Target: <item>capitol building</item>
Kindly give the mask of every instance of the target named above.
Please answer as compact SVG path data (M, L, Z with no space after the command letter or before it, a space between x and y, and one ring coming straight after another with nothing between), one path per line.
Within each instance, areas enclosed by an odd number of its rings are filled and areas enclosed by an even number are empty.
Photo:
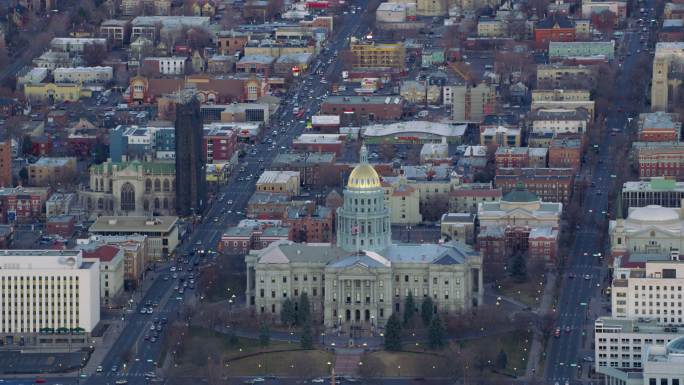
M405 298L411 293L419 310L423 298L431 297L438 312L444 313L465 311L482 303L484 294L481 256L467 245L455 242L440 244L393 244L391 240L390 210L386 207L380 178L367 159L367 151L364 145L361 150L361 162L350 174L344 194L343 206L337 209L337 230L336 244L295 243L290 241L278 241L261 250L252 250L245 258L247 272L246 301L257 313L278 316L283 302L288 298L297 303L300 295L306 293L311 303L312 312L328 327L353 326L368 330L377 326L383 327L393 312L403 312Z

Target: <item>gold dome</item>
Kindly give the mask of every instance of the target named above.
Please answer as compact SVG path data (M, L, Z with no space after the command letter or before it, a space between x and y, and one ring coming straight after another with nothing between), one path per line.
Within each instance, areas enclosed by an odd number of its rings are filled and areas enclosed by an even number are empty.
M382 187L380 182L380 178L374 168L370 165L366 163L362 163L354 168L349 177L347 185L348 188L357 189L377 189Z

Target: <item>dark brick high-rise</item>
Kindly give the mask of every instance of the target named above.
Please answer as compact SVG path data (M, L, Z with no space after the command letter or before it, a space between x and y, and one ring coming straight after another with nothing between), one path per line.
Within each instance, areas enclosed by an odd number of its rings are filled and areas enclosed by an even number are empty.
M206 203L206 175L205 162L202 149L203 133L203 127L200 112L200 103L194 95L180 95L176 107L175 135L176 155L175 159L176 165L176 207L177 215L184 216L195 214L201 214Z

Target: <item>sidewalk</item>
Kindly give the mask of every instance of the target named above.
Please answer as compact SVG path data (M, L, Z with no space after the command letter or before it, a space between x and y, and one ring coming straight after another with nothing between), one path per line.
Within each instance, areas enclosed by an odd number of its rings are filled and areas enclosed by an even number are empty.
M540 375L538 366L540 362L542 350L543 350L542 341L544 337L538 328L534 328L533 337L527 361L528 363L524 378L531 378ZM542 316L550 311L552 306L553 294L557 277L555 272L548 272L540 307L534 312L538 314L536 315Z

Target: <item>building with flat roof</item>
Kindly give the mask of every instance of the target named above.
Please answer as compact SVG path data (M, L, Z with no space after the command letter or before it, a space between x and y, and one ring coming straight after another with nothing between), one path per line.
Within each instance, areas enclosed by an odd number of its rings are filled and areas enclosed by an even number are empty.
M682 124L679 120L678 114L672 114L661 111L657 111L652 113L643 113L639 114L638 123L638 141L680 141L681 129Z
M124 257L125 253L123 249L112 245L102 245L91 243L77 243L76 249L83 251L83 258L87 261L98 261L100 266L100 292L101 302L106 306L113 302L122 292L124 288Z
M641 317L651 318L655 324L682 324L682 299L677 297L684 283L684 263L680 260L679 249L682 243L682 237L679 230L674 230L675 225L681 227L681 221L677 215L678 210L656 206L632 209L627 219L619 219L610 223L611 250L613 261L613 279L611 288L612 302L612 317L629 319Z
M351 125L355 126L372 123L378 121L396 121L400 120L403 114L404 99L400 96L396 95L392 95L382 96L378 95L362 96L351 96L331 95L326 98L322 104L320 113L326 115L335 115L339 116L343 125Z
M640 178L663 177L681 178L684 177L684 142L675 141L657 142L649 142L639 141L632 143L632 159L636 164Z
M625 384L642 385L649 385L646 381L642 382L642 376L649 352L653 349L664 348L674 341L681 339L684 333L684 329L678 327L659 324L647 317L641 317L630 319L606 317L600 317L594 321L595 367L597 372L607 377L607 383L611 384L616 380L623 380ZM633 381L629 380L631 373Z
M623 210L622 215L627 215L629 208L634 207L644 207L650 205L656 205L673 208L679 208L684 197L684 182L679 182L673 179L668 179L661 177L655 177L648 180L632 181L628 181L623 184L621 197Z
M24 349L28 347L40 346L57 350L75 349L90 346L90 334L100 321L99 270L100 266L99 261L85 261L81 251L71 250L1 250L0 255L0 278L3 296L2 303L3 321L0 327L0 334L6 348ZM37 292L42 293L38 296L26 294ZM20 304L11 299L22 298Z
M609 41L577 41L567 42L553 41L549 42L548 54L550 59L584 59L601 58L604 60L613 60L615 51L615 40Z
M475 232L477 221L477 215L470 213L444 213L441 218L440 223L440 235L442 239L458 241L473 246L475 243Z
M684 63L684 42L656 42L653 64L651 86L651 109L654 111L669 111L679 98L678 91L681 83L682 67Z
M76 170L77 163L75 157L42 157L33 164L29 164L28 169L29 184L33 186L52 186L61 181L67 182L76 176Z
M135 216L99 216L89 228L89 232L94 235L115 236L143 235L148 237L148 254L151 259L160 260L173 255L179 242L178 217L174 216L157 216L153 217Z
M320 185L329 185L332 180L336 182L341 178L337 174L337 169L335 165L336 156L335 153L278 153L271 164L271 170L279 170L298 171L300 174L300 183L303 185L313 186Z
M467 126L466 124L461 124L441 123L425 121L405 121L388 124L377 124L362 126L361 135L367 143L419 144L430 143L440 143L445 140L449 143L460 144L463 140Z
M53 72L54 81L58 83L78 83L82 84L86 83L106 83L112 80L113 76L113 68L110 66L97 66L95 67L84 67L62 68L56 68Z
M71 54L82 54L88 45L100 45L106 47L107 41L105 38L86 38L64 37L56 37L52 39L50 45L51 49L58 52L67 52Z
M370 41L353 41L350 45L350 49L352 57L352 66L355 68L364 68L383 67L401 69L405 69L405 48L403 43L377 43Z
M267 170L262 173L256 183L256 191L262 192L285 193L292 197L300 194L300 173L297 171L275 171Z

